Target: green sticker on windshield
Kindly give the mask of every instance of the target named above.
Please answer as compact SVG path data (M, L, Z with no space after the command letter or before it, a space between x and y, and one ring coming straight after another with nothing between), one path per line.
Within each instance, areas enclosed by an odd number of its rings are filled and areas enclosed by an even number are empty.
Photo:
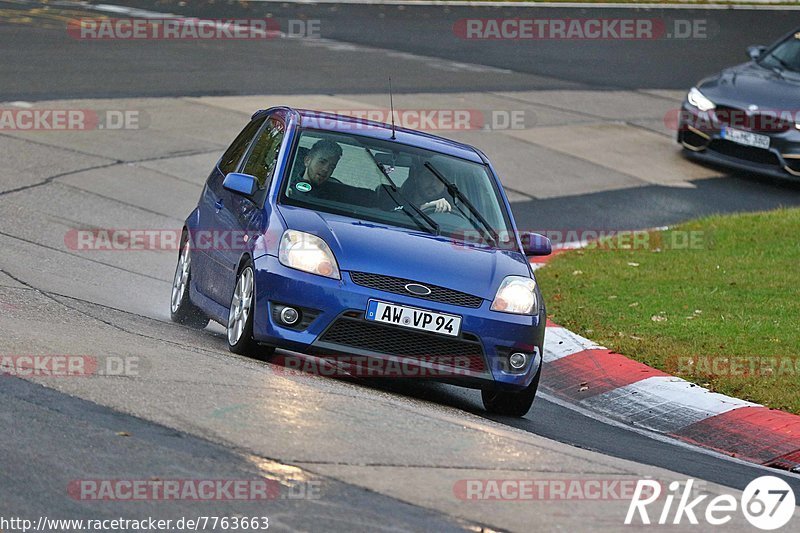
M310 184L306 182L298 182L295 187L298 191L303 192L307 192L311 191L312 188Z

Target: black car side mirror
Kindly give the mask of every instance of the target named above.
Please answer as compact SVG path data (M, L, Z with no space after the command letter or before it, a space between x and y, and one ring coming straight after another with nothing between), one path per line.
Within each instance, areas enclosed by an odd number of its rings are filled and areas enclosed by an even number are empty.
M746 50L748 57L752 60L757 60L763 53L766 49L766 46L758 45L751 46L747 46Z
M521 240L524 252L526 256L546 256L552 254L552 245L550 239L545 236L538 233L528 232L520 235Z

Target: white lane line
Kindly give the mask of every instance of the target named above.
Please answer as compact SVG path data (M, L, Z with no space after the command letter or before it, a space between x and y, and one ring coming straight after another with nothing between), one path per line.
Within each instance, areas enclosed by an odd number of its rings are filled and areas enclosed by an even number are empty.
M545 332L544 355L544 361L549 363L579 352L589 349L607 349L597 344L592 341L574 333L567 329L562 327L547 327Z
M107 4L86 5L85 8L103 12L127 15L132 18L157 19L172 19L203 20L197 17L184 16L141 9ZM225 24L215 21L211 26L224 30L243 30L248 32L252 35L277 38L282 38L286 36L282 32L271 30L262 30L236 24L231 24L229 27Z
M742 407L755 407L760 405L754 403L711 392L704 388L672 376L655 376L579 401L583 406L634 426L664 433L672 433L699 421Z
M115 5L107 4L89 4L81 7L98 11L120 14L123 14L138 18L176 18L181 16L175 14L152 11L148 10Z
M659 433L646 429L632 426L571 402L561 399L546 392L540 388L537 397L553 404L609 426L640 435L656 441L669 444L701 454L755 469L775 475L776 469L724 454L720 452L702 447ZM800 474L781 470L779 475L800 479ZM528 416L535 421L536 411L534 402L534 408Z
M27 109L33 107L33 104L29 102L23 101L15 101L11 102L8 102L7 105L15 107L23 108Z

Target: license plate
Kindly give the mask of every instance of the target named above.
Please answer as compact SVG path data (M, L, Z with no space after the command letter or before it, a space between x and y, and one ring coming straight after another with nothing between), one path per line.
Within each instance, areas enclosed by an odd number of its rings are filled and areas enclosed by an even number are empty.
M461 320L460 316L446 314L429 311L422 309L392 304L371 299L368 304L365 316L367 320L385 323L452 336L457 336L460 331Z
M739 130L732 128L723 128L721 134L724 139L743 145L765 149L768 149L770 145L770 137L745 131Z

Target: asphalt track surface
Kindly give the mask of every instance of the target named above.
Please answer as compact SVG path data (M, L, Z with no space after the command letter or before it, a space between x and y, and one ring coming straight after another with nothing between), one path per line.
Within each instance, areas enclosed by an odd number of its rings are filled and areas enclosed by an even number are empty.
M3 74L0 101L60 99L268 94L384 94L386 76L391 73L397 93L536 90L684 89L705 74L743 59L743 45L768 42L800 22L795 12L706 11L647 11L646 16L707 19L715 34L710 39L618 42L539 43L469 43L452 37L452 20L467 17L540 16L537 10L468 8L251 4L116 2L120 4L191 16L304 18L321 20L325 46L309 46L291 38L270 43L173 43L79 42L66 35L62 19L9 20L8 10L28 10L34 3L1 1L0 41L7 52L0 59ZM0 507L5 515L98 516L98 507L88 509L62 496L64 482L87 473L105 474L112 464L129 475L142 478L166 474L215 478L252 476L252 464L241 460L242 446L222 445L212 432L186 430L192 424L162 424L142 406L137 417L119 411L99 393L95 403L15 378L2 378L0 416L11 430L0 435L0 450L9 460L0 477ZM694 188L671 188L657 185L514 202L515 216L529 224L535 221L559 228L598 226L650 227L715 212L761 209L800 203L798 186L737 174L722 179L697 181ZM499 418L488 420L576 447L740 489L764 470L606 424L539 397L531 413L521 421ZM290 529L317 529L326 524L337 530L387 530L387 519L399 530L454 529L466 526L445 514L331 479L326 481L325 503L309 511L308 502L279 501L269 512ZM154 303L129 294L130 302L96 296L104 290L62 296L53 287L69 282L69 268L93 268L97 265L68 266L64 279L48 278L49 267L26 276L19 271L29 265L6 254L0 279L4 291L36 295L38 309L57 325L77 320L68 310L101 320L106 327L144 329L141 309ZM475 392L437 384L355 382L366 393L424 403L426 408L486 418ZM227 356L219 333L192 334L179 331L173 335L224 361ZM17 202L4 192L9 201L0 216L4 223L24 215L27 199ZM390 68L385 55L366 53L352 44L399 52ZM25 346L25 331L4 331L7 346ZM187 508L152 505L150 514L183 515ZM547 11L549 17L575 17L586 12L567 8ZM156 338L170 343L174 327L158 324ZM110 209L88 198L74 200L83 209ZM137 440L120 444L119 428L137 436ZM800 479L778 473L800 494ZM33 201L69 202L48 194ZM103 507L104 516L131 510ZM93 327L77 321L76 344L82 327ZM610 9L604 16L630 16ZM37 260L50 262L45 250Z
M292 4L273 2L190 2L126 0L112 4L182 15L215 18L275 18L284 32L288 31L288 19L318 20L321 38L514 71L513 76L496 76L489 72L438 72L352 51L306 48L293 41L259 42L151 43L104 42L101 46L67 37L63 21L47 20L61 32L47 32L24 25L3 27L3 42L14 42L15 53L4 56L4 83L0 91L0 100L8 100L23 92L28 99L252 94L284 93L288 87L294 93L386 93L388 76L392 76L397 92L460 91L597 88L657 89L684 89L718 69L746 59L744 48L751 44L766 44L800 25L796 12L775 11L664 9L602 9L602 18L651 19L662 21L666 29L674 27L674 20L702 21L702 31L697 38L670 38L627 40L468 40L457 37L452 27L463 18L589 18L598 11L578 8L506 8L378 5Z

